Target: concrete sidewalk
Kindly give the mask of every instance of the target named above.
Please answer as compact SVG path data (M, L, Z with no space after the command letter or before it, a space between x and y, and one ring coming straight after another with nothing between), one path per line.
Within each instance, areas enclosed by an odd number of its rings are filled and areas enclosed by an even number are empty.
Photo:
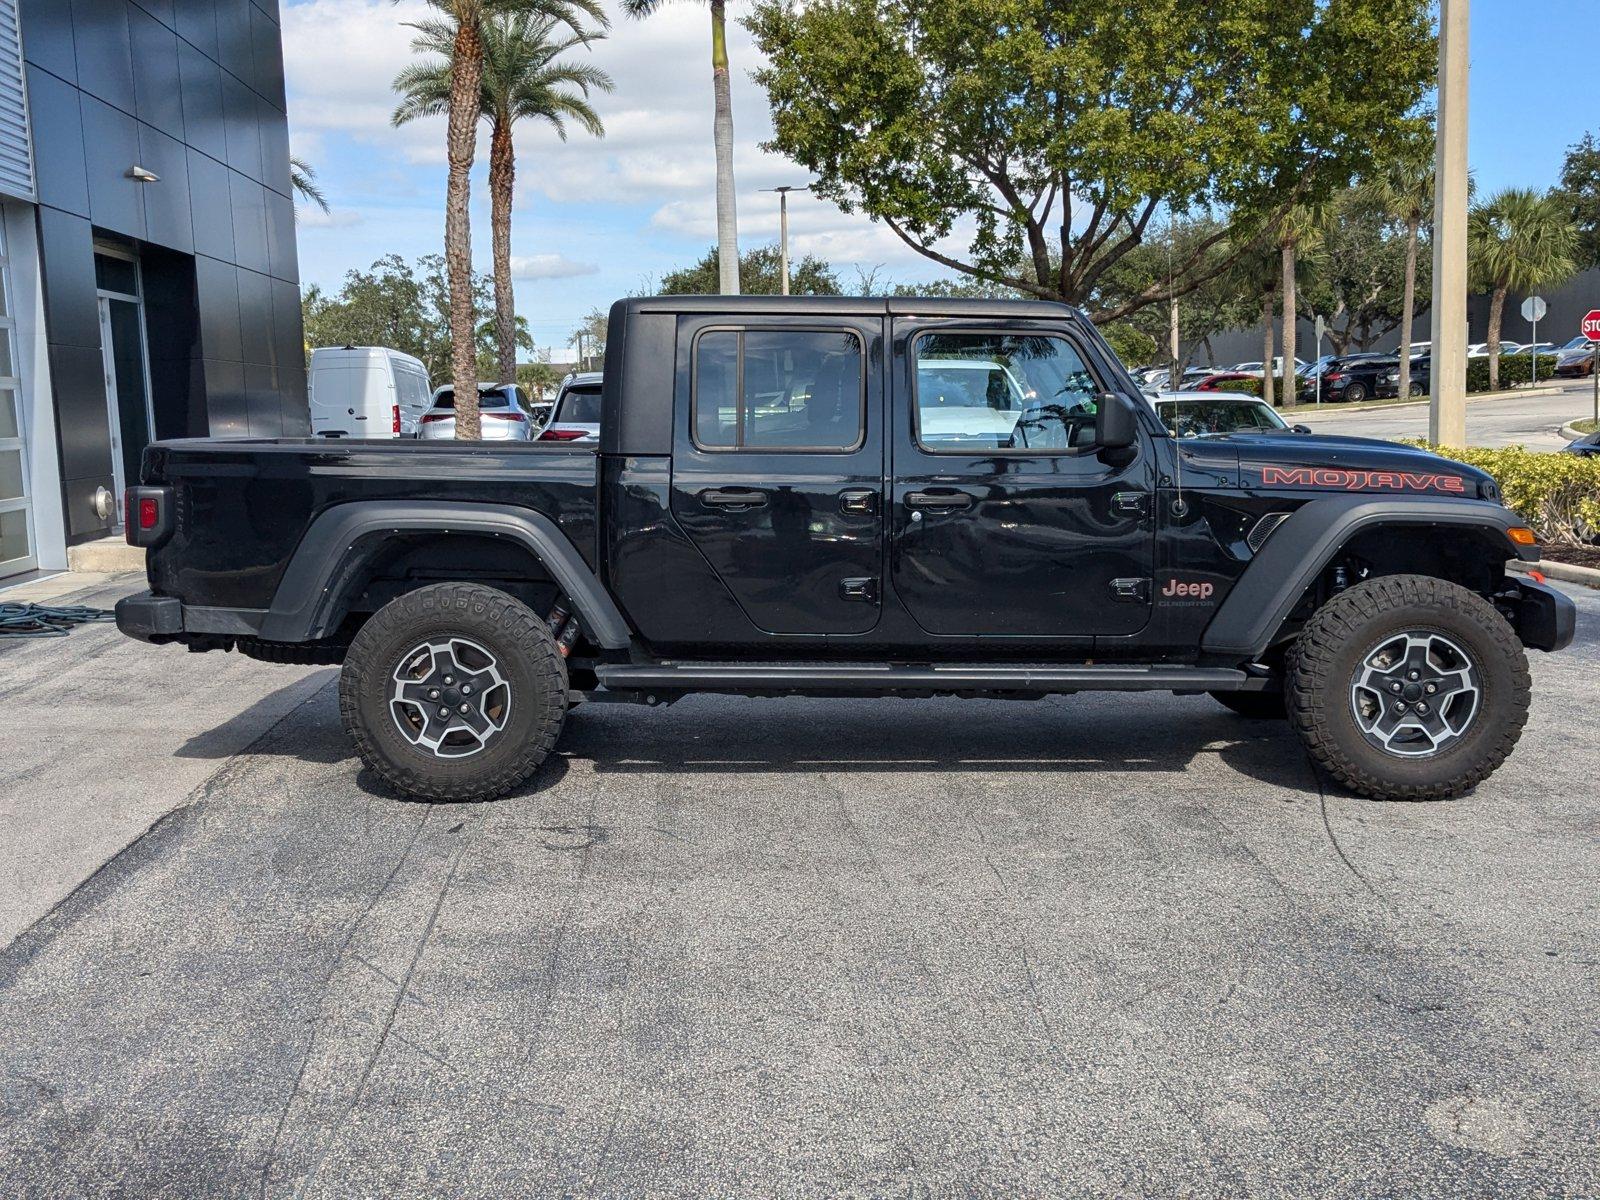
M108 624L78 627L67 638L18 641L0 639L0 698L8 718L0 724L0 946L8 943L156 822L223 771L230 760L335 677L332 669L267 665L230 654L191 655L179 647L152 647L131 641ZM76 573L34 581L0 592L3 601L78 604L110 608L119 597L145 588L142 574L91 575Z

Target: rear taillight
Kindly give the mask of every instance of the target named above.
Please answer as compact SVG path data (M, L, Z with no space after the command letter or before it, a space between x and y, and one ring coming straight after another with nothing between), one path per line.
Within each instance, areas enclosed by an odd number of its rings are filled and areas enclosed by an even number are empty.
M524 414L519 411L508 411L487 410L480 412L482 417L492 418L519 422L525 420Z
M392 431L395 435L399 435L402 431L401 410L399 404L392 406Z
M1344 374L1340 373L1326 375L1324 382L1330 383L1339 382L1345 378Z
M141 486L128 488L125 494L125 538L129 545L141 547L153 547L165 541L171 535L173 520L173 495L170 488Z
M421 419L421 423L434 423L453 419L453 413L427 413Z
M540 434L538 440L545 441L568 441L581 439L585 436L585 432L581 430L553 428L544 431Z

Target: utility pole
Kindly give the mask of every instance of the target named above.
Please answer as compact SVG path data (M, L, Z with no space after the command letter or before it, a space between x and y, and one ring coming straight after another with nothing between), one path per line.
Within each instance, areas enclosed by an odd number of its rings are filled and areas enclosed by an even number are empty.
M780 277L781 295L790 296L790 277L788 243L789 244L787 204L789 192L808 192L811 186L796 187L787 185L763 190L777 193L780 197Z
M1469 39L1470 0L1441 0L1439 26L1434 259L1432 310L1432 393L1428 436L1433 443L1456 447L1466 446L1467 259Z

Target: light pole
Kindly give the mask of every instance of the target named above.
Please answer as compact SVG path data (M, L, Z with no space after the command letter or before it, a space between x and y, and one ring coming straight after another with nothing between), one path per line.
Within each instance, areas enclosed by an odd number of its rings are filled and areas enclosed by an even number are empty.
M790 192L808 192L811 186L796 187L787 185L763 190L777 193L780 197L780 265L781 295L786 296L790 295L790 273L789 268L787 199Z
M1456 447L1466 446L1467 250L1468 161L1467 147L1469 74L1468 48L1470 0L1440 0L1434 234L1432 378L1429 436L1433 443Z

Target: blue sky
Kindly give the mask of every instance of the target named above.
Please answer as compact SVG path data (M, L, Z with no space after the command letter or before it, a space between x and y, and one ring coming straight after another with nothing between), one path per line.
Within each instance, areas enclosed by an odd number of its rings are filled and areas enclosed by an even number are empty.
M565 145L545 129L522 131L514 246L519 306L541 346L554 346L558 359L582 315L698 257L714 239L707 15L702 4L674 4L646 22L617 20L610 40L596 44L591 57L617 79L616 92L596 99L609 133L599 142L577 132ZM422 12L421 0L286 0L282 10L293 144L318 170L333 213L302 213L300 249L302 278L333 289L346 271L394 251L411 258L437 250L442 240L444 174L442 121L391 129L389 80L408 56L409 31L401 24ZM1600 29L1594 0L1475 0L1472 27L1471 161L1481 190L1554 184L1567 146L1600 125ZM806 182L805 172L758 147L770 132L763 95L746 77L757 56L746 34L736 29L730 41L735 70L736 169L743 246L777 240L777 199L759 189ZM804 195L791 198L791 231L795 252L814 252L834 263L848 283L862 270L880 269L879 279L926 280L942 274L879 227ZM475 259L488 265L486 198L481 169L475 183Z

